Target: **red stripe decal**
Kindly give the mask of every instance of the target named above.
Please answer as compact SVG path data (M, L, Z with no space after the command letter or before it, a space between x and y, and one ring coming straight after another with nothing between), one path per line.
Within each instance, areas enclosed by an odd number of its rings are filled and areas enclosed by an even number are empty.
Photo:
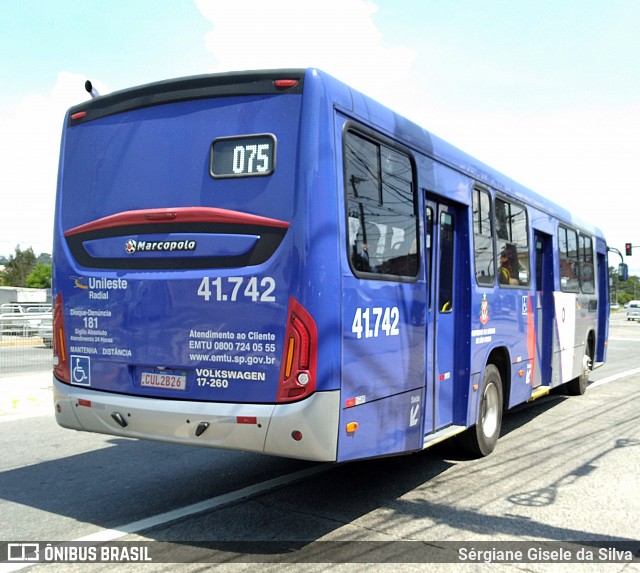
M532 387L534 386L535 378L534 379L536 364L536 345L537 347L535 324L534 320L532 299L531 295L528 295L527 300L527 350L528 356L531 366L531 377L529 381Z
M183 207L128 211L115 214L93 221L84 224L66 231L64 236L70 236L93 231L136 225L156 224L160 222L173 224L180 223L214 223L244 225L252 225L285 228L290 227L287 222L251 214L217 208L199 207Z

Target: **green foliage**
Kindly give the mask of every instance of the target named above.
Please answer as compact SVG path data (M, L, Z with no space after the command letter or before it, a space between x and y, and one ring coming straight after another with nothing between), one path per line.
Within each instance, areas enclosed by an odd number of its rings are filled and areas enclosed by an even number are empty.
M23 251L17 245L15 255L10 255L8 260L5 265L4 280L5 286L27 287L27 278L36 265L36 257L31 247Z
M52 274L52 266L49 264L44 264L38 263L34 268L27 278L26 283L27 287L34 288L51 288Z
M621 306L632 300L640 300L640 278L637 276L632 276L630 275L627 281L623 281L619 280L617 269L610 267L609 269L611 302L620 304Z
M51 267L52 266L51 255L47 253L40 254L37 258L31 247L25 250L21 250L19 246L16 246L15 254L8 257L1 257L1 264L5 266L4 272L0 273L0 285L7 286L38 288L51 288Z
M52 264L52 258L51 254L47 253L41 253L37 258L37 263L40 264L51 266Z

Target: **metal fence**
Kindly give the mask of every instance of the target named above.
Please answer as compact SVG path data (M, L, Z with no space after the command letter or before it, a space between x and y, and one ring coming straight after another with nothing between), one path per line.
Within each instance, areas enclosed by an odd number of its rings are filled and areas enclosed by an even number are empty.
M52 314L51 307L43 304L2 304L0 308L0 374L16 372L24 372L36 370L44 370L52 368Z

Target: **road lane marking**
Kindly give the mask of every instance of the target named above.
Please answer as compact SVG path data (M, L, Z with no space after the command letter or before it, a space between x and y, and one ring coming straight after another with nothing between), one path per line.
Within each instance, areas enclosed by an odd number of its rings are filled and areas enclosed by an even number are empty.
M630 376L640 373L640 367L633 369L609 376L609 377L598 380L592 383L587 387L592 388L602 385Z
M218 508L288 485L307 479L335 467L332 463L324 463L289 474L275 478L199 502L110 529L104 529L88 535L70 541L59 543L62 546L80 543L98 544L117 540L127 535L167 524L174 521ZM5 563L0 562L0 573L10 573L43 563L39 562Z
M212 498L114 528L102 530L76 539L71 542L94 542L98 543L112 541L128 535L169 523L176 520L221 507L287 485L303 480L326 471L331 468L334 464L323 464L272 479Z

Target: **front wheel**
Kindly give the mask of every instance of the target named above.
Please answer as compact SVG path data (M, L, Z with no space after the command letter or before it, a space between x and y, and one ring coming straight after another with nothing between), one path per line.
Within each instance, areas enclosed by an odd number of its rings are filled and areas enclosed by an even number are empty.
M480 401L477 423L466 431L461 437L462 446L471 454L477 457L487 456L494 450L500 434L503 408L503 389L499 370L494 364L488 364L485 369L481 388Z

